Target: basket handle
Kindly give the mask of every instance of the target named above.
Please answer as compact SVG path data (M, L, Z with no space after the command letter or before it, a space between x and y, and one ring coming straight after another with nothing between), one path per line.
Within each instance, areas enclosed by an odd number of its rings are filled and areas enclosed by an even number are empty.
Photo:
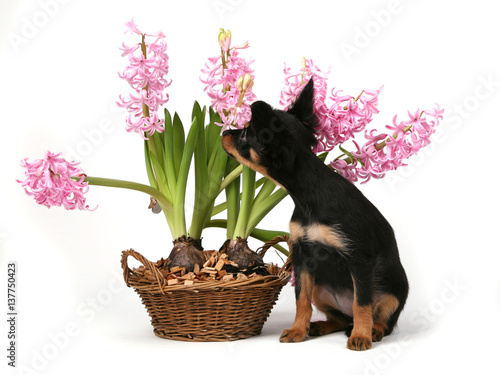
M289 254L287 259L281 269L283 271L290 271L290 270L292 266L291 262L292 250L292 244L288 235L283 235L285 236L277 236L271 240L266 242L258 251L258 255L262 258L264 257L269 248L280 242L287 242L287 244L289 248Z
M131 249L122 252L122 256L121 263L122 266L124 279L127 286L130 287L129 277L132 275L132 272L128 266L128 257L131 256L143 264L153 275L156 279L158 283L159 287L159 291L163 294L163 286L168 285L164 277L155 265L148 260L139 253Z

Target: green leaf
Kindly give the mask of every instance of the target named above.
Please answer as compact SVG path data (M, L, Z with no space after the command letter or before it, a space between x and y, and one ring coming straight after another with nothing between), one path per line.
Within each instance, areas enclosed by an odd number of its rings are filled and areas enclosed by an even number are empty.
M194 238L200 236L206 219L205 213L209 210L211 204L208 198L208 186L209 180L206 149L205 136L204 115L198 103L196 101L193 108L193 121L195 120L202 125L197 127L197 142L194 153L195 165L194 164L195 174L195 196L193 212L193 217L190 229L190 235Z
M222 181L225 173L228 156L219 141L214 148L213 155L209 163L209 180L207 188L208 192L208 197L209 203L207 206L207 210L203 214L205 218L203 225L210 220L216 199L219 194Z
M205 131L205 119L206 111L206 107L205 105L202 109L200 105L196 100L193 105L192 114L192 119L197 118L203 125L203 131ZM202 146L206 146L205 144Z
M326 159L329 153L330 152L324 152L316 156L318 157L318 158L324 162L325 162Z
M214 139L215 143L212 148L213 149L210 155L208 163L208 172L210 183L210 191L214 191L210 195L212 196L219 193L220 187L222 182L225 175L227 161L228 155L223 148L220 139L220 135Z
M212 220L207 223L207 227L222 228L227 228L227 220L223 219L214 219L216 220Z
M211 215L212 217L226 210L227 208L227 202L224 202L214 206L212 210Z
M150 152L147 140L145 140L144 143L144 149L145 157L146 167L148 178L150 184L153 188L158 189L158 185L156 180L155 177L150 156Z
M201 236L202 231L211 217L215 201L220 191L220 187L225 173L228 155L223 149L220 140L220 129L216 132L206 130L211 126L218 126L213 124L213 112L211 112L212 118L211 123L204 130L204 132L199 134L198 142L195 154L195 183L196 187L195 204L192 223L189 231L190 235L196 238ZM205 118L206 108L200 109L196 102L193 109L193 116ZM210 142L206 138L211 137Z
M170 113L165 107L164 111L165 121L165 125L164 123L165 128L171 128L172 126L172 118Z
M265 230L256 228L250 233L250 237L256 238L257 239L265 243L273 239L278 236L282 236L289 235L289 233L287 232L281 231L277 231ZM280 245L278 244L272 246L275 248L286 256L289 256L289 251L288 251Z
M253 207L251 214L248 220L247 229L247 236L274 207L285 198L288 194L286 191L280 188L270 196L264 200L259 204Z
M355 159L359 161L362 166L364 167L365 165L362 161L361 159L357 158L350 152L346 150L339 144L339 148L349 159L349 163L353 163Z
M194 120L194 118L200 119L201 118L200 115L202 111L200 105L196 100L193 105L192 114L192 120Z
M164 193L169 199L173 198L170 190L168 187L165 173L162 166L155 155L150 151L149 156L155 172L156 174L156 179L158 183L158 189Z
M161 154L162 156L164 152L163 134L158 132L155 132L152 137L153 141L155 145L156 155L159 159Z
M174 196L174 218L175 230L171 231L174 233L174 237L179 237L186 234L185 207L185 198L187 181L189 173L189 170L194 151L196 147L200 128L203 130L203 124L198 124L198 120L195 118L192 123L187 137L179 169L179 172L177 180L177 184Z
M210 120L208 126L206 127L205 134L207 154L209 158L212 156L216 147L220 142L221 132L221 127L214 122L221 122L220 115L211 108L213 107L209 107L209 112Z
M349 157L350 163L354 162L354 156L348 151L344 149L341 145L342 144L339 144L339 148L345 155Z
M176 176L178 176L183 153L185 145L185 136L184 127L180 118L175 112L173 122L173 131L172 138L173 138L172 142L173 148L172 155L173 153L173 160Z
M168 185L169 190L173 193L175 193L176 182L177 180L177 171L174 164L174 131L170 114L166 108L165 111L165 125L163 135L164 150L163 157L163 163L166 176L166 181ZM180 160L182 154L177 156Z
M256 197L254 202L254 206L258 205L260 203L271 195L276 187L276 184L272 181L266 178L264 178L264 182L262 187Z

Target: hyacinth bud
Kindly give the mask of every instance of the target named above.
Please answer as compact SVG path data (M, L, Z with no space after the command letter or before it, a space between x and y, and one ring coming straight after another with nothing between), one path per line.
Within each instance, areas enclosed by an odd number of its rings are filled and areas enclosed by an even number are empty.
M243 91L243 76L240 76L237 81L236 84L237 89L241 92Z
M254 83L254 82L249 74L247 73L243 81L243 91L245 91L245 92L249 90L253 87Z
M223 52L227 52L231 43L231 33L229 30L225 31L225 30L221 28L220 31L218 38L219 44Z
M302 59L302 70L305 71L306 67L306 59L304 56Z
M241 76L237 79L236 86L240 93L244 93L248 91L253 87L254 83L254 82L249 74L245 74L245 77Z
M218 36L218 41L221 48L222 48L225 42L227 35L224 29L222 28L220 28L220 32Z

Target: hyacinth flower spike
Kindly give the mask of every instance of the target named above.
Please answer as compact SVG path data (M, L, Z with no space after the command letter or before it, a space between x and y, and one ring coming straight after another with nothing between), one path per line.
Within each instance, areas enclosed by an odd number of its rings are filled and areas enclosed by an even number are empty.
M227 173L221 186L221 191L225 191L227 201L215 207L213 213L217 213L227 209L227 220L215 219L211 220L208 225L226 227L228 239L224 245L222 251L226 252L236 263L251 266L260 263L261 259L252 251L248 247L247 239L250 235L263 241L269 241L276 236L285 234L284 232L263 230L256 228L264 216L282 200L287 194L281 189L276 189L276 185L270 180L263 178L257 181L255 171L241 165L232 159L228 159ZM208 59L203 69L200 79L205 84L205 91L211 101L211 105L219 114L222 121L217 124L221 126L220 133L227 129L243 128L251 117L250 104L256 100L256 96L253 92L255 79L254 72L251 66L254 60L243 58L239 51L249 48L248 41L237 47L231 47L232 33L221 28L218 39L220 48L220 55ZM279 250L286 254L286 250L280 246L276 245Z
M160 107L170 99L164 90L172 83L166 76L168 72L168 57L163 33L142 33L132 19L126 26L126 33L141 37L139 43L122 43L122 56L127 58L128 66L118 75L127 82L134 91L130 94L120 96L117 104L127 110L126 130L131 133L137 133L144 141L146 168L150 186L128 181L88 176L76 163L65 160L61 154L47 153L44 158L30 162L27 158L20 163L25 169L25 180L18 181L37 202L48 207L62 206L68 209L91 210L85 199L90 185L96 185L136 190L148 194L161 209L166 217L174 242L174 247L169 258L172 266L177 265L192 269L195 263L202 265L205 259L201 256L201 233L209 220L215 199L219 193L226 166L227 155L222 149L217 139L219 128L215 123L222 121L214 111L209 110L209 125L205 127L206 110L195 103L189 133L185 135L183 125L178 115L171 116L167 110L160 117ZM196 173L195 214L188 232L186 225L185 204L187 179L194 156Z

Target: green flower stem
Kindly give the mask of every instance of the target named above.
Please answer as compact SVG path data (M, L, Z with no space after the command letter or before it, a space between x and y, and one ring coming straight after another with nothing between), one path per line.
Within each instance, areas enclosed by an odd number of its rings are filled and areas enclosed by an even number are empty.
M211 215L212 217L226 210L228 206L227 202L224 202L214 206L212 210Z
M227 220L225 219L213 219L215 220L211 220L207 223L206 227L219 228L226 228L227 224Z
M233 235L233 239L235 237L248 238L248 233L247 227L250 216L252 212L252 208L255 194L255 184L256 172L248 167L243 167L243 173L242 190L240 211L238 217L235 229Z
M232 182L243 173L243 165L240 164L239 166L235 168L232 172L227 175L222 182L221 185L219 192L220 193Z
M276 187L276 184L272 181L266 178L264 183L262 187L256 197L254 201L254 206L258 206L260 203L271 195Z
M219 204L214 206L211 213L211 216L214 216L226 210L228 206L228 202L223 202ZM273 189L277 186L269 180L264 177L256 181L255 188L256 189L262 185L266 186L267 182L271 182L274 186ZM262 199L269 196L272 192L272 191L266 193L261 190L257 196L254 201L254 205ZM241 198L241 194L239 194L238 203Z
M153 187L129 181L114 179L102 178L96 177L86 176L84 181L91 185L103 186L128 189L142 192L154 197L162 206L164 210L171 211L173 210L172 204L163 193Z
M265 243L273 239L278 236L290 235L289 234L289 233L282 231L274 231L266 230L255 228L250 234L250 236L259 240ZM289 255L289 251L288 251L280 245L276 244L272 246L275 248L283 254L288 257Z
M248 236L255 228L266 215L280 202L289 194L284 190L280 189L257 205L253 207L248 219L246 226L246 235Z

